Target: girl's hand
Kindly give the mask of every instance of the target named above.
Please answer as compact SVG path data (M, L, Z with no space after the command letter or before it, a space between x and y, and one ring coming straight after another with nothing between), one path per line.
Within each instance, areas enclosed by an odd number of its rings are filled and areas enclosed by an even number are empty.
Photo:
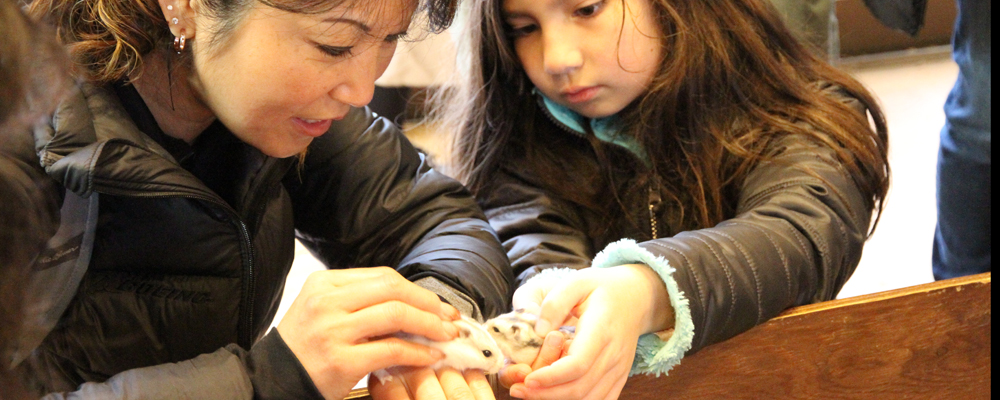
M511 385L511 396L530 399L613 399L618 397L631 369L639 336L645 333L659 331L672 326L674 317L665 285L653 270L643 265L624 265L619 267L582 270L548 288L530 287L530 283L515 293L514 307L519 308L542 295L536 331L542 336L574 317L579 318L575 337L564 356L550 365L533 371L524 378L524 383Z
M517 383L522 383L527 375L533 371L545 366L549 365L562 357L572 340L567 340L563 333L559 331L551 331L546 335L538 355L531 365L525 364L516 364L510 365L502 369L499 374L499 379L500 383L503 387L508 388Z
M392 373L394 379L384 384L374 377L369 377L368 388L373 400L443 400L447 399L480 400L495 400L492 389L483 372L478 370L469 370L461 372L451 368L446 368L436 371L429 368L409 368L397 369L393 368Z
M408 281L390 267L316 271L308 277L300 293L276 328L287 345L299 360L323 396L329 399L343 399L360 379L372 371L395 365L427 366L442 358L443 354L438 350L405 341L388 335L401 331L441 341L450 340L458 336L458 328L451 322L460 316L455 308L442 302L437 295Z

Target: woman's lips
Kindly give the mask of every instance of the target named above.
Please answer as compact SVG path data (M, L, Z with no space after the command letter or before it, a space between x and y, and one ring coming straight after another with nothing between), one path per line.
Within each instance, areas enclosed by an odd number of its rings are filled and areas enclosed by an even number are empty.
M570 103L582 103L591 100L597 93L600 88L599 86L573 88L563 91L562 95L565 100Z
M293 122L301 133L307 136L314 137L318 137L326 133L329 129L333 121L332 119L314 120L299 118L293 118Z

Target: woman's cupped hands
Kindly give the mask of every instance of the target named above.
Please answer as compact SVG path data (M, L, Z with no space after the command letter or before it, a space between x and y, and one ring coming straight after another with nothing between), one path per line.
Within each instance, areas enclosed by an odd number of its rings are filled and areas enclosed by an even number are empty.
M343 399L362 378L371 371L397 366L423 367L433 364L444 356L439 350L409 342L391 335L401 331L439 341L451 340L458 336L458 328L450 322L460 318L459 312L432 292L413 284L391 268L379 267L314 272L306 280L301 291L277 326L278 332L305 369L323 396L328 399Z

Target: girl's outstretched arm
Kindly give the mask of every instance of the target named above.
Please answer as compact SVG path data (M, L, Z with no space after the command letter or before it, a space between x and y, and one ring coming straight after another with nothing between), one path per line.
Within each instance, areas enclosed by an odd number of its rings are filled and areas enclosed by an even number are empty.
M526 177L519 176L510 171L502 170L495 174L491 185L482 189L477 197L491 225L497 233L507 253L513 272L515 289L543 271L560 268L579 269L587 268L596 252L590 240L585 233L586 227L577 207L566 201L551 196L543 189L527 181Z

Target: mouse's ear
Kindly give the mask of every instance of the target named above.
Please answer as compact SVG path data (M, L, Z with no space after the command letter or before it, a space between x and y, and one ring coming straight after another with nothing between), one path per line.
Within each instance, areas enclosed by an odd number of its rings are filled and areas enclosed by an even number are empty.
M471 335L471 331L467 328L460 328L459 332L459 336L462 338L467 338Z

